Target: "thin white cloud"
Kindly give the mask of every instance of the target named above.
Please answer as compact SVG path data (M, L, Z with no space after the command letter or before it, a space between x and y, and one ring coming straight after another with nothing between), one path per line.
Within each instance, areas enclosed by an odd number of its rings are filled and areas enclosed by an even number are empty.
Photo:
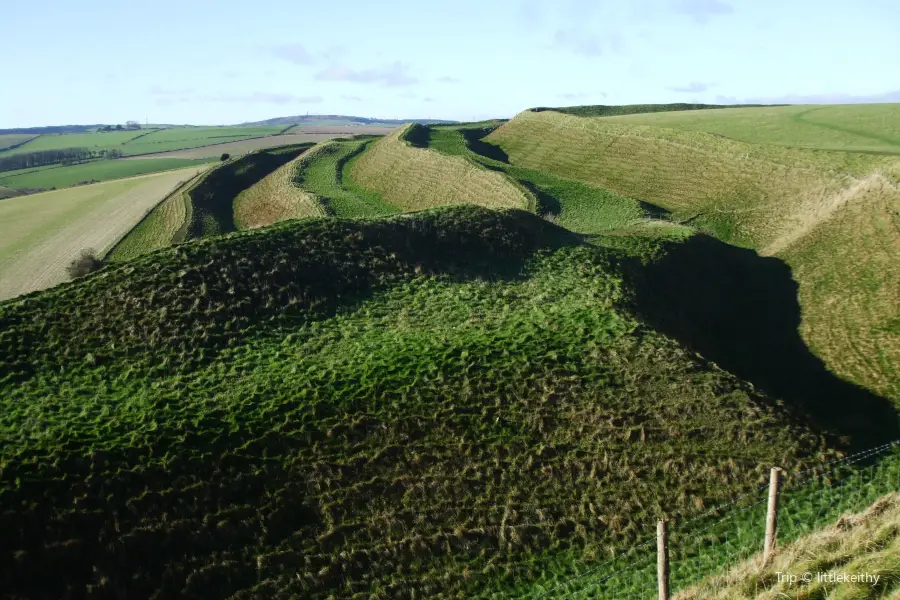
M571 29L559 29L554 33L553 43L556 48L568 50L578 55L589 57L594 57L601 56L604 52L604 45L599 36L569 28Z
M282 59L297 65L308 65L312 64L316 61L311 54L306 50L305 46L299 43L294 43L290 44L282 44L269 47L269 51L275 56Z
M148 90L148 94L155 96L162 96L166 97L177 96L183 96L194 92L194 88L165 88L157 84L152 84Z
M445 83L460 83L461 79L455 77L449 76L442 76L437 79L438 82Z
M684 86L672 86L665 88L671 91L682 93L699 93L707 91L716 84L693 81Z
M356 102L361 102L365 100L361 97L354 95L341 95L340 97L344 100Z
M363 84L380 84L390 87L408 86L418 83L419 79L409 74L409 65L397 61L389 65L377 68L359 69L343 66L336 66L330 67L316 73L315 78L320 81L342 81Z
M678 0L673 6L674 10L678 13L688 16L696 22L702 24L708 22L712 17L731 14L734 14L734 8L729 4L720 0Z
M437 102L437 99L432 97L426 97L422 100L425 102L430 103Z
M412 92L407 92L397 95L401 98L406 99L413 99L418 98L416 94Z
M857 95L838 93L811 94L789 93L781 96L748 98L744 101L747 103L772 104L851 104L874 103L891 103L900 102L900 89L877 94Z

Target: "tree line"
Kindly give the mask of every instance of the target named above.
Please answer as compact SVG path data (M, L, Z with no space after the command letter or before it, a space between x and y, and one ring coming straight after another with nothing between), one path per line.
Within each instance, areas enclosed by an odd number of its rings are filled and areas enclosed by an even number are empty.
M0 157L0 172L5 171L30 168L56 164L68 165L98 158L116 159L122 157L122 151L118 149L103 149L98 151L82 147L77 147L29 152Z

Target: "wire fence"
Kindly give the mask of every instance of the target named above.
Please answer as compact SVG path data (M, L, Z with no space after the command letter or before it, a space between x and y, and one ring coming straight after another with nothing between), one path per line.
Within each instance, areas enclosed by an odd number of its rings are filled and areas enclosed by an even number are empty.
M900 439L789 475L779 492L777 539L780 546L834 522L843 514L861 511L885 494L900 489ZM673 594L691 585L749 559L763 550L768 494L768 484L690 519L669 524L668 540L671 590ZM535 586L522 600L649 599L657 597L657 570L656 535L616 556L594 565L583 565L581 572L565 580Z

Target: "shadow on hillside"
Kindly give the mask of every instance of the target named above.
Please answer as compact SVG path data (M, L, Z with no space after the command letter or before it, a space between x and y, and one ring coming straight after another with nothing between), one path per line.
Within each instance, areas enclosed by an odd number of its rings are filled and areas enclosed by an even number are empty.
M498 146L483 141L483 138L493 131L496 127L487 127L483 128L461 129L460 131L469 147L473 152L482 156L504 163L509 164L509 158L507 153Z
M897 413L890 401L837 377L828 371L822 361L810 352L798 331L801 321L797 282L793 280L790 267L779 259L761 257L751 250L737 248L705 235L695 235L687 241L671 245L663 258L648 265L634 266L631 275L634 283L636 312L652 327L675 338L721 367L785 402L793 412L824 431L840 436L840 443L856 449L899 438Z

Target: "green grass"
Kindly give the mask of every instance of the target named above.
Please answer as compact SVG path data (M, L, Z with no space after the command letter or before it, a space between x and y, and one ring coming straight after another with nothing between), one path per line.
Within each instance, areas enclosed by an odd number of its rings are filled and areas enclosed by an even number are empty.
M662 211L604 189L575 180L558 177L542 171L514 166L496 158L502 150L482 140L497 125L476 125L431 127L426 146L448 154L469 158L490 169L499 170L537 196L538 202L537 212L551 216L557 224L579 233L596 234L638 225L650 216L661 216ZM476 154L473 147L481 152Z
M657 113L618 117L612 120L625 124L635 124L714 133L746 142L819 149L900 155L900 104L858 104L839 106L797 106L708 110L672 113Z
M187 227L187 239L213 236L236 231L237 227L234 220L234 203L242 191L246 190L286 163L292 160L314 144L307 143L284 147L257 151L226 162L205 174L199 181L186 192L191 202L191 217Z
M316 153L314 160L301 161L294 179L296 185L317 197L329 215L343 218L380 216L396 213L397 209L382 202L376 193L370 192L355 184L348 176L350 162L365 150L372 140L359 140L327 142L322 150Z
M96 151L115 148L120 150L127 156L200 147L209 145L277 134L285 128L277 126L234 126L232 127L180 127L152 130L118 131L99 133L62 134L42 135L27 143L14 149L0 152L0 156L46 150L66 148L83 147Z
M13 146L16 146L30 140L36 136L33 134L0 134L0 151L5 150Z
M835 456L822 435L789 409L641 323L631 313L635 261L619 251L582 244L576 236L527 212L459 207L367 221L310 218L157 251L52 290L0 305L0 432L10 443L0 446L3 555L16 562L3 577L7 593L59 597L67 587L94 598L114 589L131 596L259 597L276 594L308 598L505 598L528 582L549 581L634 544L660 514L690 516L763 482L772 463L794 470Z
M120 160L100 160L72 166L51 166L12 172L0 173L0 185L16 189L39 189L62 188L86 182L92 183L199 165L207 164L209 160L168 159Z

